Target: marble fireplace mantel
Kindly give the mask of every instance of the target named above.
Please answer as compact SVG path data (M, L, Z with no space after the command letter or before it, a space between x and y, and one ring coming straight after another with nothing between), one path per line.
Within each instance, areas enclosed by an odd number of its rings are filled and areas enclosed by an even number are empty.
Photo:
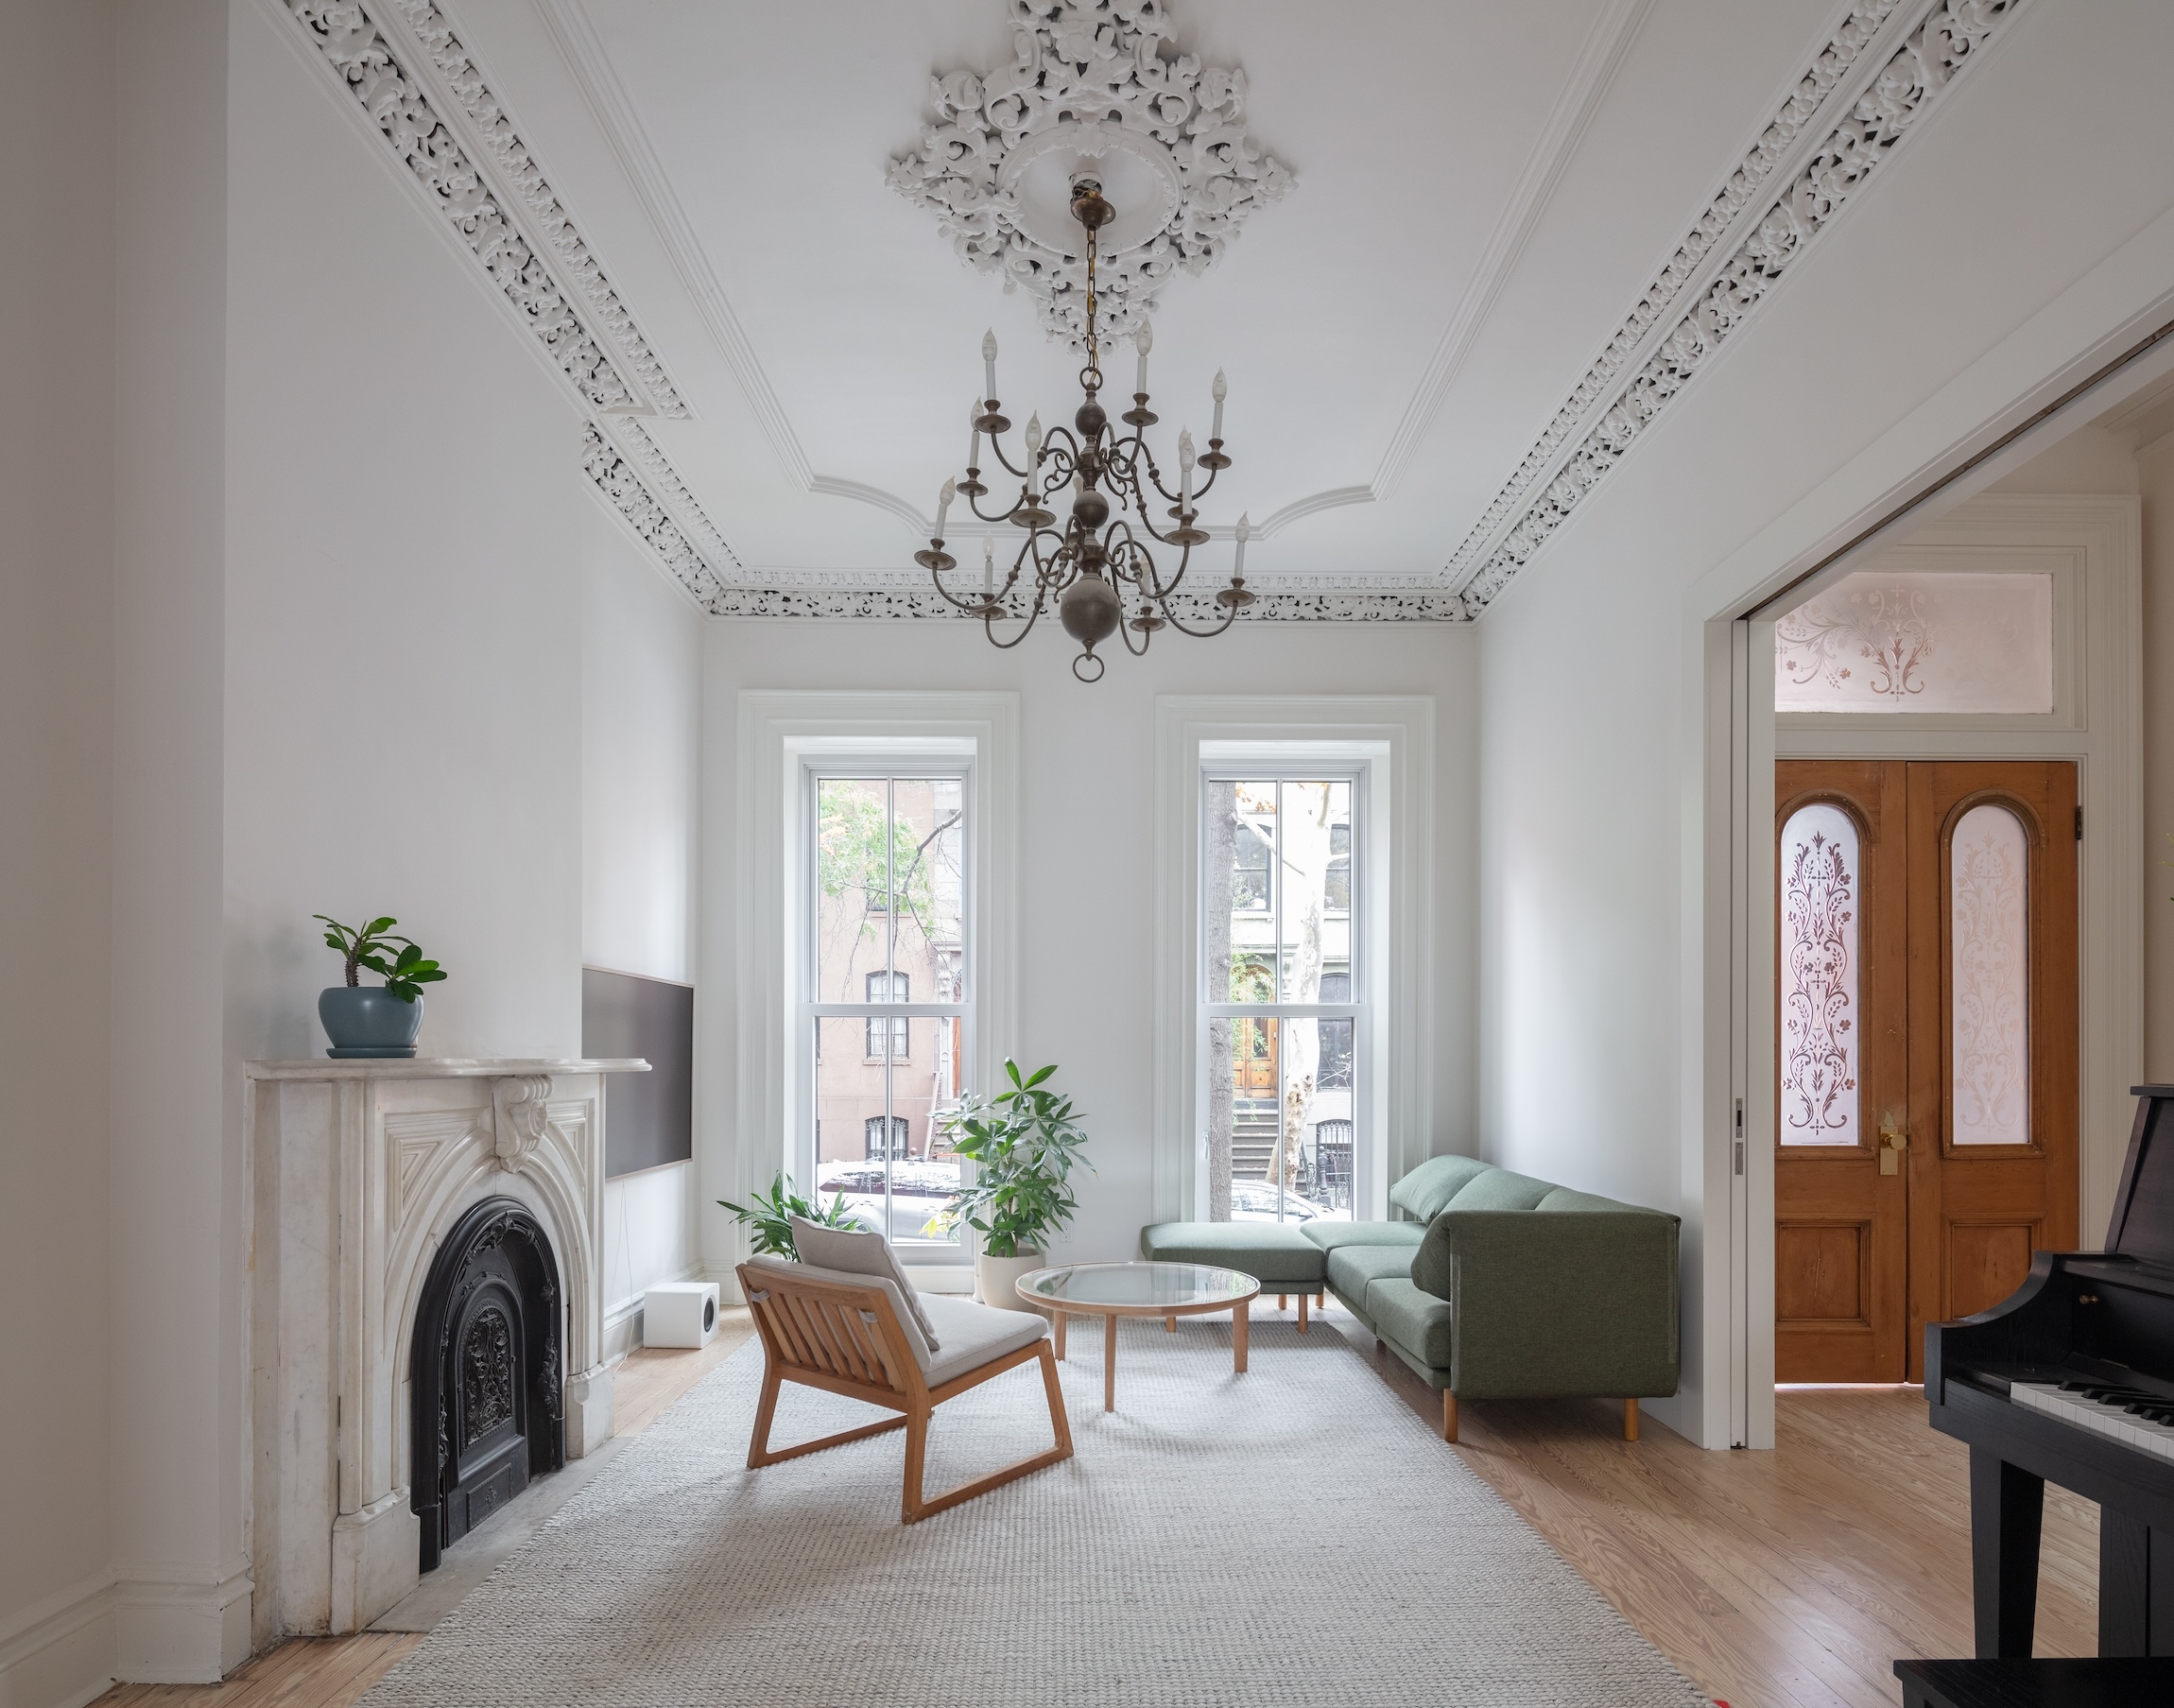
M253 1194L252 1416L254 1447L251 1551L254 1648L286 1635L361 1630L417 1583L419 1524L410 1503L409 1351L419 1297L440 1241L472 1204L499 1195L521 1200L544 1227L557 1256L563 1292L564 1408L567 1456L590 1453L612 1433L612 1382L602 1361L603 1075L648 1070L642 1060L419 1059L256 1061L245 1063L244 1119Z

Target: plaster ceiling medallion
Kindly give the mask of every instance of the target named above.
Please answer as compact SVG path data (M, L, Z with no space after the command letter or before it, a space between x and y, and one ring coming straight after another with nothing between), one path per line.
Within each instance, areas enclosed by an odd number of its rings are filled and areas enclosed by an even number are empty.
M1205 67L1164 34L1167 20L1163 0L1013 0L1014 62L984 73L962 69L931 77L931 99L939 119L924 128L918 149L892 160L886 177L892 188L933 212L961 259L1037 297L1049 336L1083 350L1087 340L1085 246L1071 206L1076 180L1094 179L1119 215L1099 237L1098 317L1103 336L1129 335L1151 313L1160 285L1179 268L1196 275L1214 264L1253 211L1285 196L1295 180L1246 135L1247 81L1243 70Z

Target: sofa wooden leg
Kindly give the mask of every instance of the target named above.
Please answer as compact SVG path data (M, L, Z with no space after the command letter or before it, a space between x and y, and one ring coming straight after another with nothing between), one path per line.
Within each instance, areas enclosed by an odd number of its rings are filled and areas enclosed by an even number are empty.
M1441 1433L1444 1441L1452 1444L1458 1441L1458 1402L1456 1394L1444 1389L1442 1395Z
M1627 1441L1636 1442L1639 1439L1639 1402L1636 1397L1626 1398L1624 1412L1624 1437Z
M1280 1312L1287 1308L1287 1295L1279 1293L1277 1308Z
M1386 1353L1386 1343L1377 1336L1374 1341L1375 1355L1379 1356Z
M1298 1332L1303 1335L1307 1332L1309 1297L1301 1293L1298 1297Z

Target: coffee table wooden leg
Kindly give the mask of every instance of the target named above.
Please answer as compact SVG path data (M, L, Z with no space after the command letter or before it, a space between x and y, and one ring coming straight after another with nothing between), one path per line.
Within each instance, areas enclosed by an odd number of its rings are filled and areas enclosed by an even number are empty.
M1116 1369L1116 1324L1118 1320L1113 1316L1105 1316L1104 1343L1105 1412L1114 1412L1114 1388Z
M1249 1301L1241 1301L1234 1308L1234 1373L1246 1373L1248 1363Z
M1054 1323L1054 1356L1061 1361L1065 1360L1066 1354L1068 1315L1061 1309L1053 1312Z
M1176 1330L1176 1323L1177 1320L1175 1316L1165 1318L1165 1324L1166 1332L1174 1334Z

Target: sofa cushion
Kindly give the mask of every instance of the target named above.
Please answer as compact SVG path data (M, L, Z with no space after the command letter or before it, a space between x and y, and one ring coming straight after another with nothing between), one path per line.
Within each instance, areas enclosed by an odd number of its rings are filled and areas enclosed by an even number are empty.
M1453 1211L1523 1211L1534 1209L1551 1194L1563 1190L1551 1183L1501 1169L1491 1169L1461 1187L1444 1207Z
M1318 1289L1324 1274L1322 1251L1296 1224L1249 1221L1213 1222L1193 1221L1152 1224L1143 1228L1140 1237L1141 1257L1149 1261L1188 1262L1232 1268L1251 1276L1271 1290L1278 1286L1311 1292Z
M1387 1246L1409 1248L1418 1244L1426 1233L1424 1224L1414 1222L1374 1221L1339 1221L1322 1217L1301 1225L1304 1236L1325 1251L1347 1246Z
M1598 1212L1620 1211L1636 1207L1599 1196L1557 1186L1534 1208L1543 1212Z
M1492 1165L1472 1158L1458 1156L1435 1156L1406 1173L1389 1190L1390 1202L1423 1222L1429 1221L1462 1189L1478 1175L1496 1172Z
M1341 1246L1327 1253L1327 1278L1348 1303L1361 1304L1368 1299L1368 1286L1379 1277L1408 1278L1413 1249L1408 1246Z
M1380 1337L1396 1341L1428 1366L1441 1371L1451 1368L1454 1343L1454 1308L1449 1302L1419 1288L1409 1280L1387 1276L1371 1282L1365 1300Z

